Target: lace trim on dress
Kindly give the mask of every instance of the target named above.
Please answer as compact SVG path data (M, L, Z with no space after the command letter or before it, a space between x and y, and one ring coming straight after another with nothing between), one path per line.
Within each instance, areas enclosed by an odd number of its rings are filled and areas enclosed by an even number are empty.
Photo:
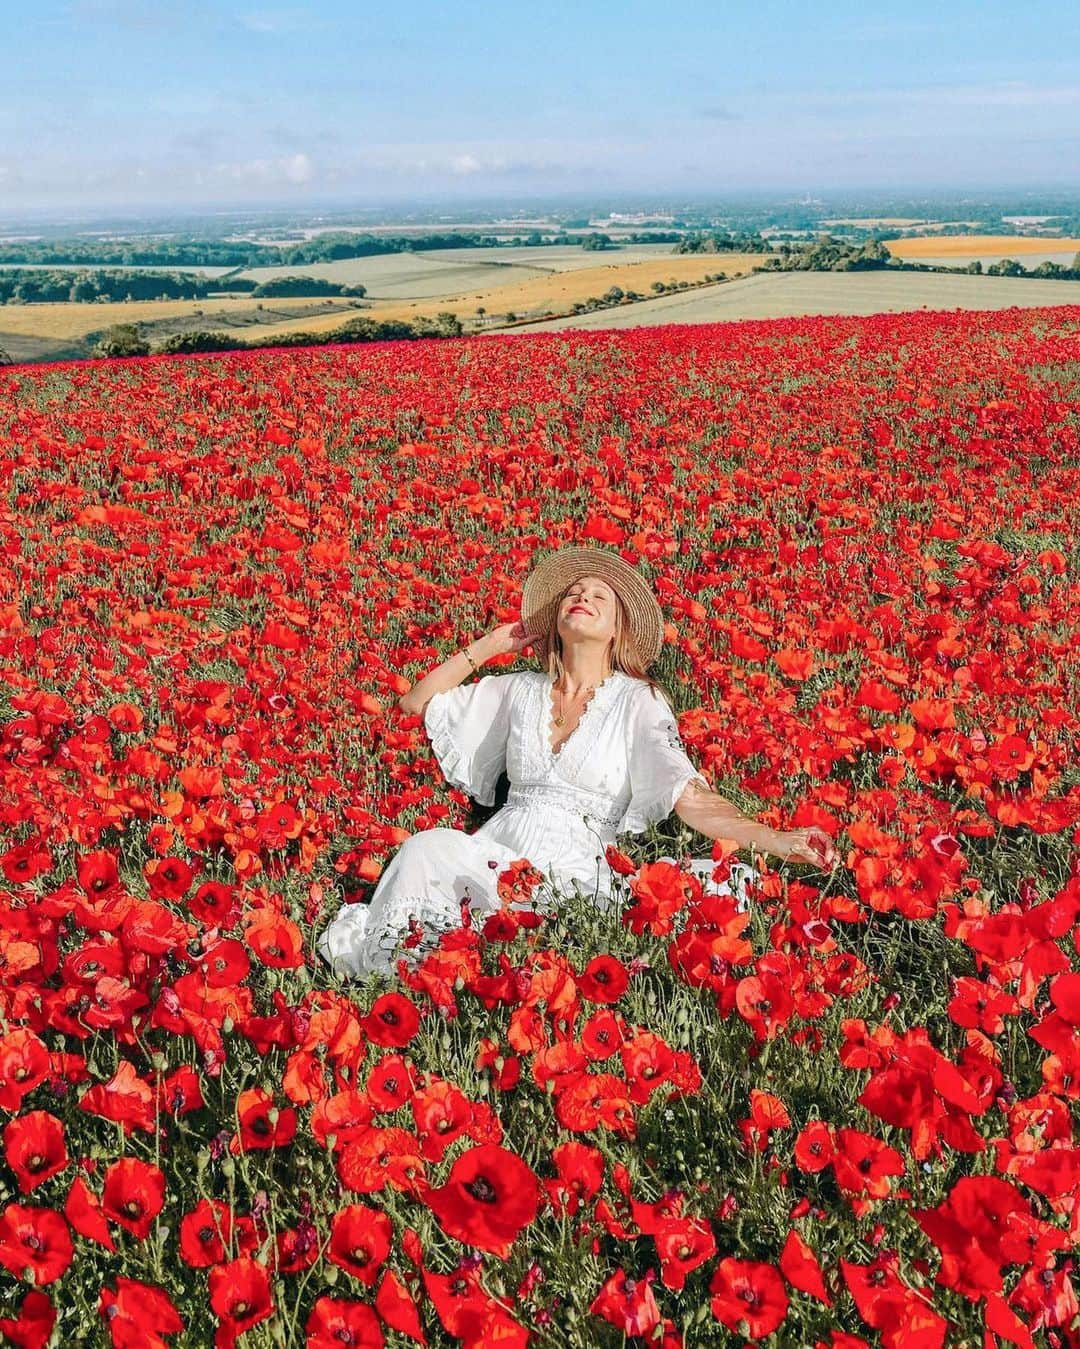
M596 744L604 725L607 712L635 681L623 672L616 670L597 686L580 716L577 725L557 751L551 749L550 733L553 723L553 707L551 691L555 679L546 672L537 672L532 685L532 701L529 706L529 723L535 732L530 738L535 752L529 756L534 759L537 777L549 776L558 767L562 775L572 780Z
M595 823L612 829L620 822L621 814L618 810L618 799L567 784L545 783L511 784L506 803L506 809L528 809L540 803L546 808L563 811L579 819L586 818Z

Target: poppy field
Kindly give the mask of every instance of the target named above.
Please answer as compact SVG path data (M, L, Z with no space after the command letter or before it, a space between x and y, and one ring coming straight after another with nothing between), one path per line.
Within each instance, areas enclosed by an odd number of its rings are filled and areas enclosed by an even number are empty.
M0 368L0 1342L21 1346L457 1346L482 1349L759 1345L821 1349L1080 1346L1080 825L1077 505L1080 491L1080 307L779 320ZM608 851L624 903L603 913L578 891L547 917L512 908L540 879L526 858L499 875L507 911L463 924L391 980L339 980L315 953L315 939L343 904L364 903L393 851L414 831L475 823L468 797L442 780L420 720L395 705L414 680L480 633L517 617L521 584L534 552L574 540L617 548L652 584L668 622L656 674L671 696L687 751L720 793L774 828L823 827L843 859L830 873L757 855L747 906L705 887L683 859L711 855L721 883L737 854L671 820Z

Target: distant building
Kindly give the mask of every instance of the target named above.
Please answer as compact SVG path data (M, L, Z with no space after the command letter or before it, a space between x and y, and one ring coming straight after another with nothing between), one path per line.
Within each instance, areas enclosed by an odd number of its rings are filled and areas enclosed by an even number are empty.
M675 216L668 214L654 214L641 212L635 213L625 213L611 212L607 217L595 220L590 219L589 225L602 226L606 224L645 224L649 223L670 224L674 222Z

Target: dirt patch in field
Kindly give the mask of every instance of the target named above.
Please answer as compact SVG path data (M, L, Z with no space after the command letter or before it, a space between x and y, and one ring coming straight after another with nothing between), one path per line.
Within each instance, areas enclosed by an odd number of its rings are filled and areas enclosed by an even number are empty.
M301 327L302 322L316 316L322 320L332 316L334 323L342 323L354 316L357 310L370 308L367 304L330 304L320 301L313 301L306 306L281 309L265 305L261 308L206 310L201 316L181 315L142 323L141 330L148 340L155 341L179 333L199 331L226 331L234 329L256 327L275 327L295 319Z
M34 336L16 332L0 331L0 369L6 364L5 355L13 364L43 361L58 361L79 358L86 355L86 343L78 339L70 340L59 340Z

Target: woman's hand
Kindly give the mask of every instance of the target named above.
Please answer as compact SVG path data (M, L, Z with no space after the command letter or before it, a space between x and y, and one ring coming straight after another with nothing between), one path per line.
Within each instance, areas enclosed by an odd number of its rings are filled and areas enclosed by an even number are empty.
M808 862L823 867L833 867L838 859L836 851L830 836L822 829L817 826L778 833L777 847L769 849L782 860Z
M470 647L474 653L479 652L484 660L505 654L518 653L532 642L533 638L526 632L521 621L501 624L483 636L470 643Z

